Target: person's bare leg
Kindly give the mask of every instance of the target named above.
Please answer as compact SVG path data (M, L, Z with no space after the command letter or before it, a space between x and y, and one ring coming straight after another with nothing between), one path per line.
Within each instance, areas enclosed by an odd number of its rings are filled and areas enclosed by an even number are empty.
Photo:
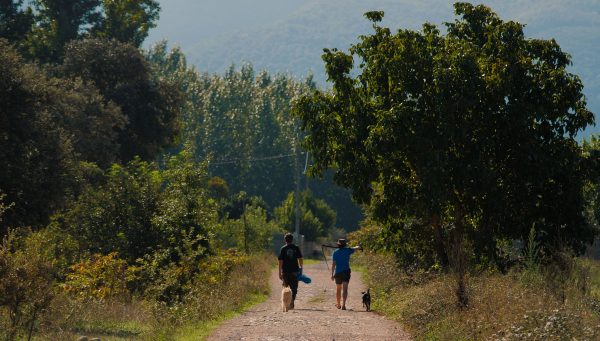
M342 291L342 284L336 284L336 299L337 303L336 306L339 310L341 308L340 301L341 301Z
M343 300L342 309L346 310L346 302L348 295L348 288L349 282L344 282L342 283L343 291Z

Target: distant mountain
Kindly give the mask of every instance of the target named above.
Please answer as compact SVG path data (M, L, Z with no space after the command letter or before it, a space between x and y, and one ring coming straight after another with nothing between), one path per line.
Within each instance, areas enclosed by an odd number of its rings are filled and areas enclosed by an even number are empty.
M386 14L383 24L392 28L407 28L418 29L427 21L441 26L443 22L453 20L452 2L439 0L306 0L262 0L258 1L242 0L202 0L169 0L162 3L164 15L158 26L173 27L164 18L169 18L170 8L176 2L183 14L188 3L187 17L192 17L194 7L196 21L180 19L176 22L181 28L181 36L175 29L168 38L170 42L179 43L188 56L189 61L197 66L201 71L222 73L230 64L252 63L256 69L267 69L273 72L288 72L301 78L312 72L318 83L326 87L323 63L320 58L323 47L345 49L361 34L369 34L372 29L362 14L370 10L384 10ZM563 49L571 54L573 62L572 72L581 76L590 108L598 115L600 114L600 0L490 0L485 2L505 20L513 20L526 24L526 33L529 37L544 38L555 38ZM198 29L212 34L196 34L198 39L195 43L192 33ZM598 116L599 125L585 133L600 131L600 116ZM222 28L215 31L215 25ZM202 12L203 8L210 12Z

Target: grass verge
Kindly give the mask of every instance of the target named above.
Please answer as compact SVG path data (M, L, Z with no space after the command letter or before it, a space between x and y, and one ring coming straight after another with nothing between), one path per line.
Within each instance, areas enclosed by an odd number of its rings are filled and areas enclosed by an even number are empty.
M204 340L217 328L224 322L237 316L257 304L265 301L268 297L268 295L262 294L253 294L245 304L234 310L223 313L209 320L200 322L196 324L192 324L181 328L174 334L174 340L179 341L195 341Z
M600 338L600 315L594 304L599 301L595 297L600 291L600 266L599 262L576 260L574 270L569 276L558 281L542 271L514 271L505 276L495 272L469 275L467 281L469 307L462 309L457 305L454 286L455 278L450 274L422 274L409 276L401 272L388 257L375 255L363 255L360 260L364 267L365 279L372 289L373 309L403 324L408 332L417 340L596 340Z

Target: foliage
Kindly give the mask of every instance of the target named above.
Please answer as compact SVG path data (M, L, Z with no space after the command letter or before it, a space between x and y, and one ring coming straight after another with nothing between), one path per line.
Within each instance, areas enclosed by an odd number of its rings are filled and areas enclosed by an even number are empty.
M200 108L202 101L202 87L200 81L200 75L196 69L192 66L188 66L186 57L179 47L174 48L170 51L167 50L167 41L162 41L151 47L146 53L145 57L153 66L153 70L156 77L166 79L176 85L181 92L184 99L180 117L181 125L181 141L183 145L194 153L196 153L194 138L199 132L200 127L200 123L196 117L200 115Z
M599 316L594 312L591 298L586 290L581 290L578 270L568 275L567 301L562 301L560 294L554 291L552 282L546 281L524 282L520 271L514 269L507 275L485 272L472 275L469 280L470 304L468 309L459 309L453 300L453 290L450 275L445 273L425 272L408 273L401 271L390 256L366 253L357 256L356 261L361 261L367 271L366 276L371 292L373 309L402 323L410 334L417 340L467 340L475 339L530 340L550 339L554 340L581 339L597 339L600 332L598 326Z
M63 55L64 51L64 47L69 41L83 37L83 28L97 25L100 21L101 15L99 8L102 0L34 0L32 2L36 13L35 22L27 39L26 43L28 51L31 56L44 62L59 62Z
M245 207L242 212L238 217L223 220L215 235L216 243L223 247L234 248L245 251L247 254L264 252L272 247L273 235L280 234L283 230L274 219L269 219L267 212L263 207L250 203L245 205Z
M312 192L308 190L300 193L300 225L301 229L300 233L305 236L305 240L310 241L314 241L319 237L327 236L330 230L335 228L336 220L336 213L324 201L313 196ZM279 207L275 208L275 214L280 225L287 231L295 231L295 195L291 191Z
M420 221L413 219L402 220L398 219L393 220L386 224L378 223L370 219L365 219L361 224L361 229L348 234L348 238L352 243L360 245L365 249L374 252L393 256L396 261L400 264L404 270L411 272L420 269L436 269L443 265L435 259L435 251L433 248L434 243L431 236L428 238L422 235L428 232Z
M249 196L246 192L242 191L232 195L225 200L222 201L220 207L220 212L221 218L226 219L241 219L248 205L257 208L261 208L266 211L269 209L268 205L261 197L255 196ZM272 217L269 215L267 218L270 220Z
M227 184L225 180L219 177L215 176L211 177L208 181L208 189L212 197L216 199L223 199L229 196L229 189Z
M57 227L77 239L80 244L81 249L93 253L107 254L113 252L118 252L121 257L131 262L147 253L157 245L164 243L160 233L152 223L152 219L157 209L162 180L155 166L137 159L125 166L113 165L106 173L105 183L96 188L88 186L72 205L69 209L53 218L53 222Z
M79 77L92 83L99 91L107 103L111 102L117 105L127 120L124 128L119 130L118 142L120 147L120 160L126 162L138 156L145 160L153 160L162 148L173 145L177 139L179 126L178 119L182 99L174 84L166 80L153 77L150 67L139 50L132 46L121 43L115 40L99 39L83 39L67 44L64 61L59 70L60 74L70 78Z
M500 238L525 240L533 222L540 233L539 242L548 251L570 248L580 253L596 233L583 216L582 190L585 172L581 150L575 139L576 134L593 122L593 114L587 110L579 77L565 71L571 60L554 40L526 39L521 24L503 21L486 6L456 3L457 20L446 24L447 34L443 36L435 25L425 24L422 31L400 29L396 34L376 24L382 13L366 13L373 21L374 34L359 37L360 41L351 47L348 53L326 49L323 58L328 76L333 88L331 92L316 91L300 100L294 109L307 133L305 145L314 157L313 173L321 173L329 168L337 169L335 179L339 184L352 189L355 200L369 205L373 220L399 226L400 238L410 237L410 224L399 225L393 221L418 220L420 243L429 244L437 253L437 261L442 262L450 256L449 248L459 248L459 258L468 256L462 248L464 238L470 239L477 257L495 259L496 241Z
M195 247L208 248L208 238L217 220L217 205L208 195L206 187L207 180L204 169L190 160L184 152L167 160L164 170L158 171L156 164L135 159L126 166L114 165L106 172L103 182L97 186L87 186L71 207L53 218L53 225L71 235L79 241L82 250L92 253L108 254L115 251L130 264L143 257L159 252L165 255L167 263L178 260L178 248L183 240L195 240Z
M257 294L265 295L269 290L268 280L271 269L271 265L267 256L263 254L259 254L251 256L244 256L234 253L229 252L217 254L200 262L200 271L194 277L192 281L186 284L189 291L184 295L180 301L169 304L159 303L154 307L156 315L164 325L177 326L189 325L191 321L208 321L227 311L233 310L242 306L247 299Z
M50 303L54 294L53 290L55 270L51 258L46 258L44 254L40 252L40 241L35 239L24 243L23 237L19 238L14 232L9 232L3 239L0 249L0 327L0 335L7 340L14 340L22 333L31 336L36 321ZM7 315L7 321L1 318ZM24 244L20 248L18 244Z
M155 23L159 17L160 6L157 0L121 0L117 1L111 0L102 0L102 4L104 15L98 26L92 29L93 34L100 37L112 38L124 43L129 43L139 48L148 35L148 31L157 25Z
M244 191L251 196L261 196L270 207L280 204L287 192L293 190L295 181L294 143L297 132L294 120L289 114L292 101L315 87L310 77L303 83L283 74L272 75L265 71L256 73L250 64L237 69L232 65L223 76L217 75L200 74L194 67L188 66L185 56L179 48L168 50L164 41L150 48L146 56L156 67L158 75L178 84L186 99L182 114L182 147L192 150L197 160L209 160L209 174L225 179L232 193ZM303 179L309 187L337 211L343 210L346 214L340 217L340 224L349 229L355 229L361 216L360 210L350 200L348 191L335 185L329 175L323 179ZM297 167L302 167L307 160L304 155L297 159Z
M59 64L64 57L65 47L70 42L87 37L97 37L113 39L139 47L148 34L149 29L155 26L160 8L157 2L153 0L145 0L141 1L127 0L112 1L106 0L33 0L22 10L22 1L13 2L0 8L0 14L8 19L6 27L0 28L5 36L19 45L26 53L30 57L45 63Z
M586 204L585 210L585 214L590 223L597 228L600 226L600 143L600 138L596 135L592 135L588 138L583 140L582 147L586 162L587 178L588 180L583 190Z
M195 163L190 154L184 151L177 155L170 157L167 161L165 169L161 172L163 179L163 188L155 215L152 220L153 223L162 235L163 243L158 246L168 250L176 250L182 246L182 241L191 242L190 251L199 252L198 258L202 256L205 249L209 249L209 241L212 237L218 218L216 202L210 197L207 188L207 178L205 165ZM175 260L179 259L175 255Z
M0 161L2 168L0 175L0 188L6 196L5 202L14 205L11 209L5 212L0 227L0 235L5 236L8 226L38 226L45 223L49 214L62 205L69 182L69 172L73 158L72 146L67 133L58 123L57 116L64 114L62 100L72 95L55 80L48 77L34 65L26 64L4 39L0 39L0 101L2 105L0 109Z
M233 192L243 190L252 195L261 195L269 205L273 205L282 199L281 194L291 190L294 161L291 156L295 135L293 121L289 116L289 110L292 99L306 89L307 85L296 82L286 76L278 75L273 78L265 72L256 76L251 66L245 65L238 71L231 67L223 77L204 75L200 81L202 88L202 100L199 115L192 118L201 129L192 137L195 142L196 157L200 159L210 159L210 173L226 179ZM249 162L254 158L267 158L261 161ZM234 160L234 162L221 163L226 160Z
M128 120L115 103L110 101L106 102L104 98L93 85L78 78L70 80L55 80L66 91L60 101L60 107L61 115L58 123L66 132L71 143L76 158L83 161L92 162L104 169L119 160L120 145L118 141L118 132L124 130Z
M6 39L10 42L14 42L23 40L30 29L34 18L31 8L23 9L23 0L9 0L0 2L0 38Z
M6 211L13 205L7 205L4 201L6 194L5 194L0 191L0 222L2 222L2 217L5 211Z
M67 276L65 283L62 285L65 291L81 300L100 300L112 298L118 298L126 300L129 295L127 288L128 277L131 276L131 271L128 271L127 261L119 258L116 252L112 252L105 256L97 254L90 259L85 259L71 266L71 271Z

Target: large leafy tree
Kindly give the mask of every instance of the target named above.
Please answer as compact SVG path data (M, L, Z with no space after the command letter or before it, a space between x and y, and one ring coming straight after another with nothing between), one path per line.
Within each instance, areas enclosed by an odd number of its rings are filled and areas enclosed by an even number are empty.
M91 38L74 41L67 46L64 61L60 68L60 73L67 78L81 78L90 82L97 88L107 102L117 105L127 120L124 128L119 130L120 159L125 162L139 156L145 160L153 160L164 147L172 145L177 141L179 130L178 118L182 101L179 90L176 85L165 79L154 76L150 66L136 47L113 40Z
M41 71L33 65L24 63L16 51L11 48L6 40L0 39L0 101L0 161L2 167L0 174L0 191L6 195L3 200L9 207L4 214L0 228L0 235L4 235L8 226L38 226L44 223L51 212L61 205L69 180L69 172L73 159L73 150L67 133L61 126L56 118L64 115L64 104L62 100L70 94L54 80L49 78Z
M34 65L25 63L14 49L8 46L7 40L0 40L0 60L3 77L0 83L0 96L3 104L0 110L0 159L4 166L0 176L0 189L6 193L5 203L13 204L7 213L6 226L28 225L36 227L45 223L47 217L65 202L65 196L76 194L79 182L87 171L82 161L92 162L106 168L119 157L118 129L123 129L127 121L116 104L106 101L94 86L77 78L70 80L51 77Z
M571 59L554 40L529 39L524 36L523 25L512 21L504 22L486 6L458 2L455 6L457 20L446 24L447 33L443 34L433 25L425 23L421 31L401 30L395 33L377 24L383 18L383 12L370 12L365 15L373 22L374 34L363 36L347 53L326 49L323 57L329 81L334 85L330 92L317 91L299 101L295 109L307 133L306 146L314 155L314 173L335 167L337 183L352 189L355 199L369 205L372 217L402 235L419 236L430 245L436 245L440 261L446 256L447 239L462 245L463 238L470 238L477 254L495 257L496 243L501 238L524 238L535 223L541 244L549 251L569 247L580 253L596 232L584 219L582 190L584 175L581 150L575 139L576 134L593 122L593 114L587 110L580 79L567 71ZM420 234L408 229L420 229Z

